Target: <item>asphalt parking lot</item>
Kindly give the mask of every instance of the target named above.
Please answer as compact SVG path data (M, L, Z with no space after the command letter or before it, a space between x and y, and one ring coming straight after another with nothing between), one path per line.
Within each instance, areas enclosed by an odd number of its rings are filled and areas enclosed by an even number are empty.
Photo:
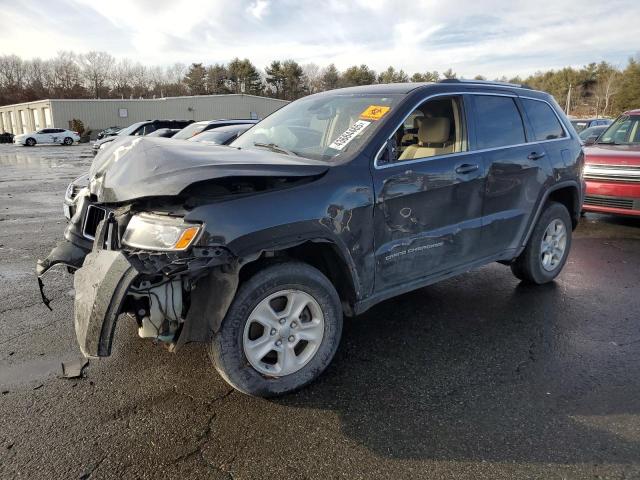
M53 312L41 304L34 272L36 258L45 256L60 238L65 224L60 203L67 183L87 169L92 159L89 146L26 148L0 144L0 478L351 478L559 478L640 479L640 220L587 214L575 233L572 254L558 281L540 288L520 284L506 267L496 264L380 304L362 316L346 322L342 343L334 362L318 381L299 393L275 400L253 399L231 390L210 366L203 346L192 345L175 355L136 336L135 325L122 321L117 329L113 357L90 363L84 379L61 379L60 363L79 357L72 325L72 277L58 269L47 281Z

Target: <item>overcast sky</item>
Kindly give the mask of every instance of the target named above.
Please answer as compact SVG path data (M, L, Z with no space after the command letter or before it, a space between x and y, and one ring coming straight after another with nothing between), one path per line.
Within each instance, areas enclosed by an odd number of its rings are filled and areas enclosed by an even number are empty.
M0 0L0 54L14 53L26 58L54 56L58 50L104 50L119 58L127 57L148 65L201 62L226 62L236 56L247 57L261 69L272 60L292 58L301 63L314 62L322 66L334 62L341 70L353 64L365 63L379 71L391 65L409 72L453 69L460 76L471 77L479 73L490 78L528 74L539 70L606 60L623 67L628 58L640 52L640 0L534 0L522 1L464 0L460 1L380 0L128 0Z

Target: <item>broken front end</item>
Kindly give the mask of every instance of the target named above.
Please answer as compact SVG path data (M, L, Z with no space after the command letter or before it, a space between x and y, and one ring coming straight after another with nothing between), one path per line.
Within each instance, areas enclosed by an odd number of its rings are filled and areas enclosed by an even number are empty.
M217 246L201 246L198 242L203 232L204 224L185 222L182 217L166 213L133 213L127 206L112 210L92 204L79 209L84 212L84 225L94 209L99 209L101 216L92 229L93 244L89 252L83 246L66 240L53 250L48 259L38 263L39 279L52 266L60 263L75 271L75 305L74 322L77 338L83 355L94 357L110 356L116 321L121 314L127 314L136 319L139 336L167 343L173 351L186 342L206 340L223 318L237 288L237 262L225 248Z
M164 142L159 139L141 137L116 142L95 158L88 175L74 182L80 189L68 191L69 222L62 241L44 260L38 261L37 270L43 301L48 304L41 277L53 266L60 264L75 272L75 326L81 349L88 356L109 356L116 320L125 312L136 319L140 336L165 342L175 349L186 342L207 340L219 327L236 292L240 258L228 246L233 238L271 227L271 219L257 215L253 195L259 192L279 193L308 184L324 175L329 168L324 163L272 152L207 146L193 142ZM275 224L286 225L303 215L303 210L280 209L285 217ZM258 253L270 236L262 236L252 252L245 252L242 261L246 262ZM275 205L292 203L283 195L273 199ZM239 221L237 211L242 206L250 220ZM220 229L227 229L227 235L220 235Z

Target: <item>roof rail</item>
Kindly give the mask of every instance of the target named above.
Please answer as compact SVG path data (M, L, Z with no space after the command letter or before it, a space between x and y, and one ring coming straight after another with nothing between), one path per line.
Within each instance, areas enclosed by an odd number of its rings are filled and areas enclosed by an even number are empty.
M506 82L496 81L483 80L467 79L456 79L443 79L438 81L438 83L463 83L468 84L489 85L504 86L516 88L525 88L530 89L532 88L525 84L518 84Z

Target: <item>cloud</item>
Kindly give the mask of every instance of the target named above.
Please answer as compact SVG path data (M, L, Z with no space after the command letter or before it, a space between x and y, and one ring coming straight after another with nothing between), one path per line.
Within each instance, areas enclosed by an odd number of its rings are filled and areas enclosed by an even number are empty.
M269 8L269 0L257 0L247 8L247 11L254 17L260 21L268 12Z
M514 0L461 0L446 3L436 0L401 2L390 0L359 0L352 2L337 0L238 0L231 2L220 0L113 0L107 3L88 0L63 0L53 9L47 0L0 0L0 9L3 13L3 27L0 31L0 54L16 53L26 57L51 57L59 50L102 50L148 64L203 63L226 62L236 56L249 58L261 69L273 59L292 58L302 63L314 62L323 65L334 62L341 70L351 65L365 63L379 71L391 65L410 73L452 68L460 75L471 77L479 73L488 77L525 75L539 70L605 60L621 65L639 49L630 32L636 31L640 12L638 0L582 0L579 7L573 2Z

